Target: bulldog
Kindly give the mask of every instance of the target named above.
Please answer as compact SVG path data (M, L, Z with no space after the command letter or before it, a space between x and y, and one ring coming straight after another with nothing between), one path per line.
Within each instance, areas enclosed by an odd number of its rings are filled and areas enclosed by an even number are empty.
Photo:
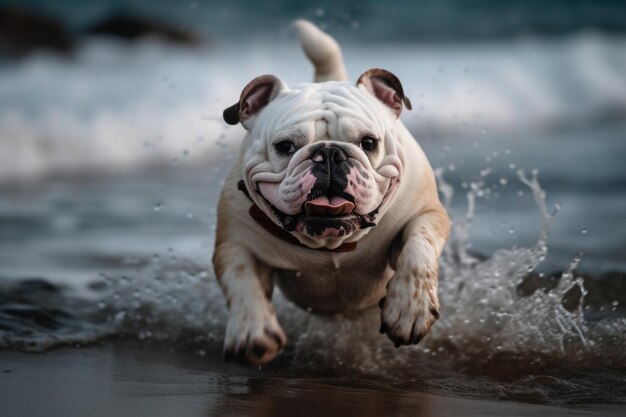
M389 71L377 68L366 71L354 83L348 82L340 48L334 40L310 22L301 20L293 23L305 52L315 68L315 82L290 86L274 75L260 75L245 86L237 103L224 111L224 120L231 125L240 123L246 131L237 161L227 177L220 197L213 263L217 279L226 299L229 312L224 345L225 359L240 359L259 365L271 361L283 348L287 340L270 303L275 282L296 305L314 312L345 312L366 309L378 304L381 310L380 332L385 333L397 346L418 343L439 317L438 284L438 260L449 234L450 221L438 197L433 171L419 145L399 119L402 109L412 107L398 78Z

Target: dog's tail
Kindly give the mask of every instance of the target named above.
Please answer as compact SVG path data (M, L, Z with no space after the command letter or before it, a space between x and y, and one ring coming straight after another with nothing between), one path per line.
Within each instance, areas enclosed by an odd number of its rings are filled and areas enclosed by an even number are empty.
M321 30L311 22L300 19L294 22L293 25L298 34L303 50L315 68L315 82L332 81L345 81L348 79L340 48L336 41L332 37Z

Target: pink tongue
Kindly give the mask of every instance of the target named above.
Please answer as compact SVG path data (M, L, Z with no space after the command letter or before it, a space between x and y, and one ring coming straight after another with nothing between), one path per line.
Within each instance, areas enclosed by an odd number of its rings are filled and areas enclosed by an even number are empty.
M305 203L305 210L308 214L337 216L350 214L355 209L355 205L344 198L339 196L332 196L330 199L326 196L320 196Z

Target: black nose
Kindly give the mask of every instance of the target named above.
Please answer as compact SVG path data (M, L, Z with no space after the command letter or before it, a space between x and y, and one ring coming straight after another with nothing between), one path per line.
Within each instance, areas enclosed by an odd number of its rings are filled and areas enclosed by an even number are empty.
M330 147L323 147L315 151L311 157L312 161L319 162L332 163L337 164L347 160L348 159L346 153L341 149L337 147L332 146Z

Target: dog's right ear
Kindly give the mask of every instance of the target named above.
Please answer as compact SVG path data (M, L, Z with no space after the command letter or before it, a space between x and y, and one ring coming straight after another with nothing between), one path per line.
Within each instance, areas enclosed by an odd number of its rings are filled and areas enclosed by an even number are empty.
M277 77L273 75L263 75L254 79L246 85L241 94L239 102L225 109L222 116L227 124L234 125L240 122L248 131L251 126L251 123L255 116L271 101L282 91L288 89L287 85Z

